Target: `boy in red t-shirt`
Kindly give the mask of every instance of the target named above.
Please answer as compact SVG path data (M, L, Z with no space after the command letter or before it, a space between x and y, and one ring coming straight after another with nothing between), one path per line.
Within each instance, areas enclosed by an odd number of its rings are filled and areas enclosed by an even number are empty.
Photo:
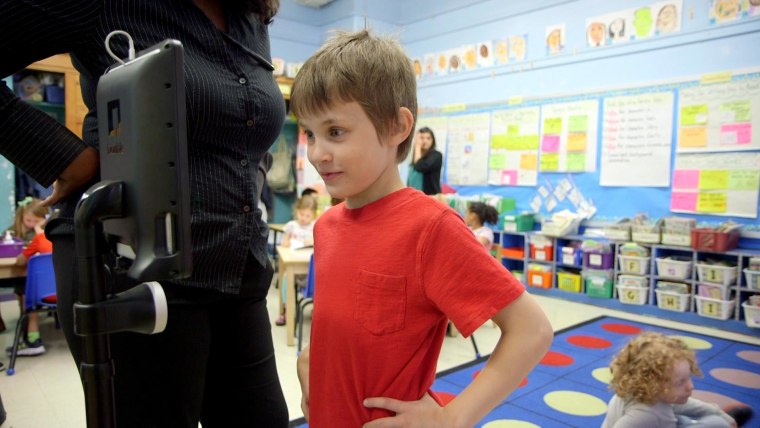
M409 153L417 109L415 79L411 63L396 42L361 31L335 35L305 64L295 79L290 103L307 137L307 157L322 177L331 196L346 199L320 216L315 226L315 303L310 344L299 357L298 372L303 391L302 408L312 428L373 427L389 422L407 426L472 426L504 400L544 355L552 341L552 329L544 313L520 283L482 247L455 211L414 189L405 188L397 166ZM445 407L430 391L448 319L467 337L490 318L503 332L486 366L472 383Z

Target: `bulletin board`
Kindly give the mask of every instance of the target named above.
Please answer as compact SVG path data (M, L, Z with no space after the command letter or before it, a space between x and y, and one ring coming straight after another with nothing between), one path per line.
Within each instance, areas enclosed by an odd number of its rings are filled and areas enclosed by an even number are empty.
M636 186L638 193L667 191L670 196L670 211L712 216L733 216L757 219L760 172L760 68L734 72L717 73L583 93L515 100L511 99L486 105L460 106L452 111L445 108L422 110L420 122L434 116L439 124L446 122L446 151L443 181L467 193L467 186L487 186L499 188L540 186L548 180L557 180L551 174L569 174L584 188L594 187L617 197L624 197L619 191Z

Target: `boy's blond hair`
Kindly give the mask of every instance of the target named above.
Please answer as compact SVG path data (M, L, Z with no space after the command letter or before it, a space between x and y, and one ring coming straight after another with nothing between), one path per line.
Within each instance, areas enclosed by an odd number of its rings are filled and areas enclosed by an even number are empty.
M295 78L290 99L291 108L296 117L325 111L337 102L358 102L374 126L379 137L391 135L398 122L399 109L404 106L411 111L415 120L417 113L416 80L411 62L399 44L393 40L372 35L366 30L356 32L338 31L310 58L306 61ZM398 147L396 159L400 163L407 158L413 136L412 131Z
M615 356L610 367L612 374L611 387L620 398L633 400L651 405L658 402L667 389L672 379L672 375L675 365L678 361L685 360L689 363L692 374L698 376L703 375L696 362L694 351L688 348L684 342L675 338L671 338L655 332L646 332L631 340L619 354Z

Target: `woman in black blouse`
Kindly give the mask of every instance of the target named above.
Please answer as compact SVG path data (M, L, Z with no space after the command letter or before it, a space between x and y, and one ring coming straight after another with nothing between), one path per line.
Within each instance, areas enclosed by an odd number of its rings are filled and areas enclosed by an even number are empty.
M423 127L418 130L415 140L412 167L423 175L422 191L428 195L433 195L441 193L441 187L440 180L442 165L442 155L439 151L435 150L436 142L433 131L427 127Z
M176 426L197 428L199 419L205 427L263 426L286 427L289 418L277 373L265 300L273 272L267 256L267 227L258 208L257 168L260 160L281 132L285 111L284 102L272 74L268 27L279 6L279 0L33 0L3 2L0 25L0 76L6 76L38 60L67 51L81 76L83 100L90 110L84 121L82 140L43 113L22 102L9 90L0 84L0 152L43 185L55 185L48 204L58 204L62 215L48 223L46 233L53 243L60 319L75 362L82 361L82 340L73 333L73 304L77 299L77 272L74 243L73 212L80 195L98 179L96 88L98 79L114 61L104 49L104 39L113 30L124 30L133 37L137 52L169 38L180 40L184 46L187 112L187 136L191 194L193 259L193 276L180 281L162 282L169 302L169 321L165 332L151 336L128 333L111 334L111 348L115 366L115 391L118 425L122 427ZM126 38L119 36L111 38L111 49L122 58L127 58ZM114 281L114 292L119 290L121 281Z

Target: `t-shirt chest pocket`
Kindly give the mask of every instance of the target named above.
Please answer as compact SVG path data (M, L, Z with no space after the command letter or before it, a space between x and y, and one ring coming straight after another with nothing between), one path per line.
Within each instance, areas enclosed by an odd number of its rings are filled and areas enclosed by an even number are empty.
M362 270L356 282L355 290L356 304L354 311L354 318L360 325L374 335L382 335L394 333L404 328L406 308L406 278L402 276L396 276L374 273Z

